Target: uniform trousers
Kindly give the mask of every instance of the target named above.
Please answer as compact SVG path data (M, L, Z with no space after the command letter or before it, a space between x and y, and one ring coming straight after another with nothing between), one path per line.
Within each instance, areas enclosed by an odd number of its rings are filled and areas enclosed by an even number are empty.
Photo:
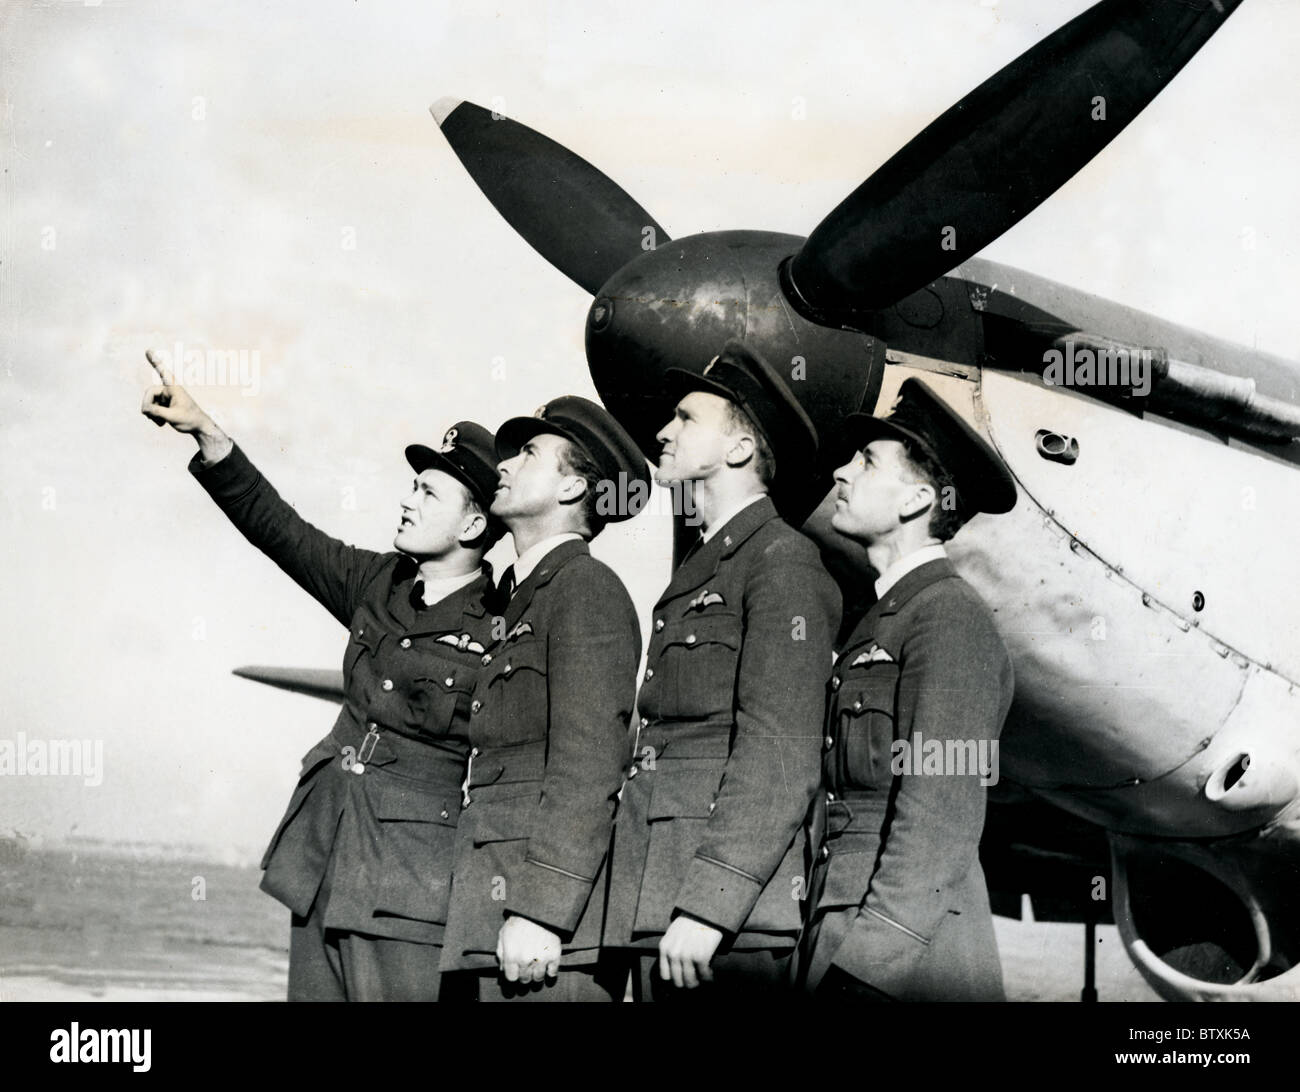
M332 852L319 890L307 917L293 915L291 922L288 1001L439 1001L441 945L420 943L324 927L325 909L328 905L337 854Z

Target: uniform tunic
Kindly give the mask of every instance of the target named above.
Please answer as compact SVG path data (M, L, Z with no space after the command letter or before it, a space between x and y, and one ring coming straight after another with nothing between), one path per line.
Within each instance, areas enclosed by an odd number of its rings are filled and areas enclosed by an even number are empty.
M379 553L346 545L307 523L283 500L236 446L224 459L206 468L196 456L190 470L240 531L351 631L343 662L345 698L333 730L307 753L285 814L263 858L262 888L304 920L311 913L328 929L425 944L440 944L446 922L462 783L469 748L468 727L472 694L492 625L483 598L491 583L486 573L424 610L411 601L418 568L412 559L394 552ZM314 905L328 872L327 905Z
M843 648L832 677L825 743L825 833L812 883L813 915L805 941L808 987L814 990L832 965L883 994L899 1000L1001 1000L1004 992L984 875L977 855L987 802L976 758L999 734L1013 695L1011 661L986 605L944 559L927 562L902 577L860 620ZM942 746L946 764L928 771L923 761L929 742ZM893 746L897 740L919 749L915 754Z
M656 605L645 673L638 697L640 729L615 831L606 945L655 948L677 910L724 930L729 950L792 949L800 929L809 857L803 825L820 783L820 741L833 639L839 620L840 598L812 543L782 521L767 497L741 510L684 561Z
M584 541L567 541L548 552L516 590L498 623L498 639L484 655L470 706L469 731L470 754L462 815L456 835L455 875L443 952L443 972L496 969L496 939L507 914L518 914L549 928L563 939L565 967L596 962L604 913L605 864L619 788L630 752L629 729L640 650L639 626L632 602L615 572L593 557Z

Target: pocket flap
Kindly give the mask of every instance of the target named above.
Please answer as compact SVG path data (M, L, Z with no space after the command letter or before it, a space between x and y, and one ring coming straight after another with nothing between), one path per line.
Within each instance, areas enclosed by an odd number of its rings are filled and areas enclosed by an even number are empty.
M661 766L654 774L655 779L647 816L649 820L683 817L688 818L707 818L710 814L720 786L723 771L719 768L707 769L675 770Z
M544 641L533 639L514 643L508 643L501 646L494 656L491 666L492 674L490 684L495 684L509 679L518 672L531 671L542 675L546 675L546 646Z
M872 711L886 713L893 717L900 671L898 664L890 662L878 662L843 674L838 706L840 712L855 715Z
M742 623L739 615L733 612L696 614L689 613L684 617L673 621L664 630L664 646L679 645L691 648L709 644L721 644L733 650L740 648Z
M460 806L458 791L449 787L421 786L388 780L374 805L376 817L381 820L399 820L432 823L447 826L456 826L459 820Z

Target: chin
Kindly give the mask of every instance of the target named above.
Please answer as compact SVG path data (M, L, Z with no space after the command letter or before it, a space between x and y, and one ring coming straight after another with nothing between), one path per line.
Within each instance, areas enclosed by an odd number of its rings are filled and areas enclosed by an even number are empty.
M852 520L848 517L847 510L836 510L831 517L830 524L833 529L843 535L853 537L853 532Z

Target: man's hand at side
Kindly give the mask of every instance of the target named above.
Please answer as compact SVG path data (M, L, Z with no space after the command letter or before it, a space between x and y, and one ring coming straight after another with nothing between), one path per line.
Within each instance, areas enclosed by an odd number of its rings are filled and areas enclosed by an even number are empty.
M521 916L509 916L498 935L497 956L502 971L507 981L523 983L543 982L546 977L557 977L560 964L562 944L559 936L545 927Z
M675 986L689 989L697 987L700 981L712 981L710 963L723 937L723 931L682 913L672 920L659 945L659 966L661 978L671 980Z
M140 411L157 425L170 424L176 431L194 436L205 464L211 465L223 459L233 449L233 442L192 398L182 385L177 384L167 368L158 361L151 350L145 354L162 384L147 389Z

